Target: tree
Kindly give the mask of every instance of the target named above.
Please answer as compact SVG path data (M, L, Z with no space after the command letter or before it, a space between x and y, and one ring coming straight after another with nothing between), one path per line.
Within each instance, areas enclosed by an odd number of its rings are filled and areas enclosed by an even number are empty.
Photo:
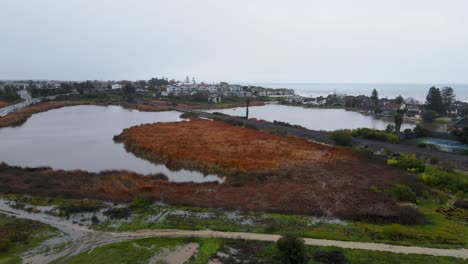
M130 82L126 82L123 87L122 90L127 101L133 101L136 90L135 86L131 83Z
M3 100L8 102L12 102L17 101L21 99L17 92L17 88L16 87L11 85L4 86L3 89L0 89L0 100Z
M401 126L403 122L403 115L400 113L396 113L394 117L395 129L395 133L399 133L401 128Z
M422 118L424 122L429 123L433 122L437 117L438 116L437 112L430 110L428 111L427 111L422 114Z
M404 100L402 96L400 95L399 95L395 98L395 102L399 105L402 105L404 102Z
M299 264L306 263L306 255L304 243L304 240L294 235L284 235L277 241L276 245L279 251L282 263L289 264Z
M444 108L442 100L441 92L439 88L431 87L428 92L428 93L426 97L426 109L429 110L434 111L440 114L444 113L443 112L443 108Z
M461 115L463 116L468 115L468 106L463 106L460 111Z
M371 98L372 103L375 108L377 108L379 104L379 98L378 93L376 89L373 89L372 93L370 98Z
M385 132L390 133L395 133L395 125L391 124L388 124L386 127Z
M122 91L123 89L124 94L128 95L130 94L134 94L136 91L135 87L132 83L128 82L126 84L125 82L125 86L124 84Z
M449 87L444 87L441 92L441 98L444 110L450 109L449 108L455 100L455 96L453 88Z

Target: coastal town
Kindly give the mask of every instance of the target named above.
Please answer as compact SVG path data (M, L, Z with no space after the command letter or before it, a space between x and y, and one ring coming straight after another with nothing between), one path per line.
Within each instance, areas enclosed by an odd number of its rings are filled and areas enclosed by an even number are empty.
M252 85L230 84L226 82L211 84L201 82L197 83L194 79L187 76L184 81L169 80L163 77L137 81L87 81L83 82L59 81L6 81L0 82L0 106L17 102L23 98L26 103L32 103L40 98L54 98L59 95L103 93L122 90L128 88L142 94L157 98L162 98L167 100L181 98L190 101L203 101L216 104L234 99L238 101L244 98L276 100L281 103L293 105L302 105L306 107L334 107L352 109L365 114L373 114L384 117L392 117L397 113L402 113L405 119L422 121L425 113L433 109L428 109L426 102L422 102L410 97L406 98L399 96L395 98L379 98L377 93L375 98L370 95L350 95L333 92L323 96L309 97L296 94L293 89L283 88L277 89ZM455 123L465 117L468 113L468 102L457 101L452 88L450 98L444 101L443 106L425 120L431 122L438 117L448 118ZM17 105L16 109L28 105L23 103ZM7 112L0 109L0 115ZM31 99L23 97L30 95ZM15 110L11 106L9 110ZM2 93L4 99L2 103Z

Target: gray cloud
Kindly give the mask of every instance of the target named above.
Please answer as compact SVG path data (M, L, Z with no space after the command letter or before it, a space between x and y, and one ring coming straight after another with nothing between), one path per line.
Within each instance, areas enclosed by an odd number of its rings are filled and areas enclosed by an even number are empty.
M0 78L81 79L146 79L153 76L166 76L181 79L188 75L207 81L322 82L468 82L468 15L468 0L411 0L298 1L246 0L229 1L211 0L184 1L68 0L12 0L0 1Z

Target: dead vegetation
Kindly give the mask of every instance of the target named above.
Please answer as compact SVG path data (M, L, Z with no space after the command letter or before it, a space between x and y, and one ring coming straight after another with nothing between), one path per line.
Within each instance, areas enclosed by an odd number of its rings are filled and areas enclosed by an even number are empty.
M177 168L196 169L206 173L221 173L227 176L242 174L263 174L280 169L297 166L301 164L312 163L326 163L332 161L357 159L349 150L334 148L312 143L304 139L278 135L231 125L221 122L198 119L193 119L189 122L181 122L146 124L126 129L119 135L113 138L118 142L123 142L128 151L156 163L165 163L168 167Z

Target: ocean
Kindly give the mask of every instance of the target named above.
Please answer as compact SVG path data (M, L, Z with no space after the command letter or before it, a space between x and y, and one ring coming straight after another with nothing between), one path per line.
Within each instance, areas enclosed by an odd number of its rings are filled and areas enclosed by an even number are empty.
M426 95L430 87L434 86L440 88L447 86L453 87L457 100L468 102L468 84L383 84L361 83L341 83L337 84L333 83L240 83L243 85L257 85L270 88L283 88L294 89L297 94L309 97L326 96L335 92L339 94L356 95L366 95L370 96L373 89L377 89L380 98L394 98L399 95L401 95L405 98L413 98L421 102L425 102Z

